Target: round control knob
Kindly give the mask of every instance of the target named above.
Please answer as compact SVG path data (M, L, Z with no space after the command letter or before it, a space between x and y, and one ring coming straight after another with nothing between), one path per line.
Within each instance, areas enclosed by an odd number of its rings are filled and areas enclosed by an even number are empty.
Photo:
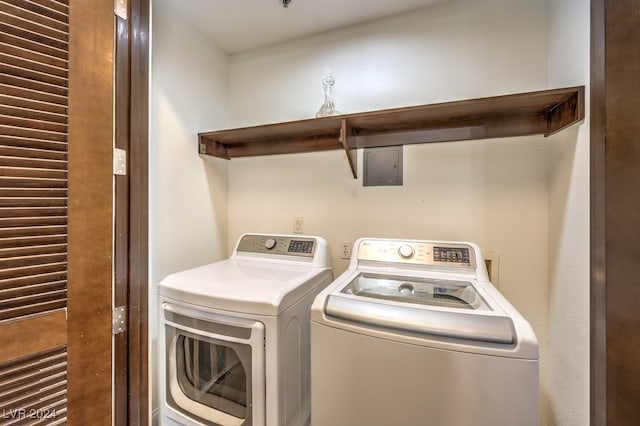
M409 296L413 294L414 294L415 290L414 286L412 284L408 283L402 283L398 288L399 293L404 296Z
M276 245L276 240L272 238L270 238L265 241L265 248L269 250L273 249Z
M409 258L413 256L414 254L414 250L412 246L410 245L404 245L400 247L398 251L399 255L403 258Z

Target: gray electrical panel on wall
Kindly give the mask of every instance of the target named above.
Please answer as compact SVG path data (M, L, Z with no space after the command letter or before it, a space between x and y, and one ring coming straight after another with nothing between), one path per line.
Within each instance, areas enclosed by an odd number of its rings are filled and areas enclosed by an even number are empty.
M403 146L373 148L365 148L363 151L364 162L363 167L363 186L391 186L403 184Z

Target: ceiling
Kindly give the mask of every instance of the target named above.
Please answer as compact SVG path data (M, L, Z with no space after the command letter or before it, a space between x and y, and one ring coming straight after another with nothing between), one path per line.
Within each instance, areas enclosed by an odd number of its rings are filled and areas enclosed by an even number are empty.
M205 33L222 48L230 53L236 53L338 28L416 9L445 0L292 0L287 8L282 7L281 0L154 0L154 7L169 7L182 15L196 27Z

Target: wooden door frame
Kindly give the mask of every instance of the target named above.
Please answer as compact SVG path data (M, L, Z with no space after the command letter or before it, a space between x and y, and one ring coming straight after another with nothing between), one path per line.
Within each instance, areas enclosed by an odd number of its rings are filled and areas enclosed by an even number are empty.
M114 425L149 425L148 321L148 112L150 0L128 0L126 18L117 16L115 79L116 106L115 111L116 147L127 151L127 175L115 177L115 213L114 300L116 306L126 306L127 318L126 331L114 337L114 386L115 410Z
M591 0L591 8L590 91L591 95L590 104L590 231L590 338L590 424L604 426L606 421L606 292L605 197L605 113L604 109L605 89L604 43L605 39L604 16L604 0Z
M607 400L620 392L611 382L607 387L607 374L621 372L607 362L607 321L614 307L607 307L607 291L613 286L607 280L613 266L607 256L607 247L624 245L627 237L607 233L607 223L614 219L606 214L609 205L614 201L627 204L629 200L616 200L606 185L606 173L616 172L613 161L605 155L605 143L611 132L610 114L620 112L607 110L607 98L612 96L610 83L621 76L607 73L614 59L619 67L625 59L621 56L607 59L606 52L612 42L606 31L611 29L620 33L625 30L618 25L606 27L607 12L605 7L608 0L591 0L591 172L591 225L591 259L590 263L591 289L591 341L590 416L592 425L605 425L607 421ZM129 403L131 424L148 424L148 300L148 253L147 240L148 206L147 202L148 186L147 176L148 164L148 109L149 35L149 0L130 0L131 53L130 57L131 75L130 134L131 141L130 154L131 185L130 190L130 250L129 330L137 332L129 334L128 344L129 376ZM623 14L633 16L638 7L638 0L617 0ZM640 160L630 159L630 166L640 169ZM628 70L625 77L631 79L635 70ZM627 398L638 399L640 395L626 394ZM640 232L639 225L633 222L635 233ZM632 91L627 91L629 96L638 96Z
M149 425L149 379L148 364L149 360L148 305L148 161L149 140L148 135L149 96L150 0L129 0L130 27L130 141L129 154L130 158L129 247L129 305L128 309L129 371L129 417L128 425Z
M640 317L637 306L640 301L640 285L638 285L640 248L640 224L636 216L640 208L640 125L637 118L640 114L640 51L640 29L637 24L640 14L640 0L591 0L591 258L591 424L595 426L631 424L640 417L640 386L636 380L640 375Z
M148 372L147 247L148 91L149 0L129 0L128 20L116 19L117 40L122 48L114 51L114 3L100 0L72 0L70 7L70 29L71 51L70 59L69 192L69 238L68 367L68 419L70 424L145 425L149 424ZM114 206L113 148L114 140L117 147L128 150L128 174L115 177L115 223L113 222ZM112 296L116 305L127 306L127 332L117 335L112 343ZM111 284L114 273L115 291L113 295ZM113 414L112 390L116 409ZM114 357L112 378L112 350ZM87 52L93 52L87 60Z
M129 189L130 171L125 175L114 175L114 277L114 307L129 306L128 296L129 292L129 217ZM115 20L116 31L115 42L115 130L114 147L129 153L130 96L129 57L129 23L128 18L116 15ZM129 409L128 397L129 327L114 336L114 368L114 425L126 425L128 421ZM127 311L127 317L131 320L131 316Z

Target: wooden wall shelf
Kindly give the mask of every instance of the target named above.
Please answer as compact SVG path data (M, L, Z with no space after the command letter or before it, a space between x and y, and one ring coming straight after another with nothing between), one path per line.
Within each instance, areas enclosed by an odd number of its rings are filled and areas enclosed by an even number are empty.
M199 133L199 153L227 159L238 157L344 149L347 155L353 176L357 177L356 149L361 148L379 147L421 143L458 141L543 134L549 136L584 119L584 86L573 87L458 101L319 118L242 128Z

